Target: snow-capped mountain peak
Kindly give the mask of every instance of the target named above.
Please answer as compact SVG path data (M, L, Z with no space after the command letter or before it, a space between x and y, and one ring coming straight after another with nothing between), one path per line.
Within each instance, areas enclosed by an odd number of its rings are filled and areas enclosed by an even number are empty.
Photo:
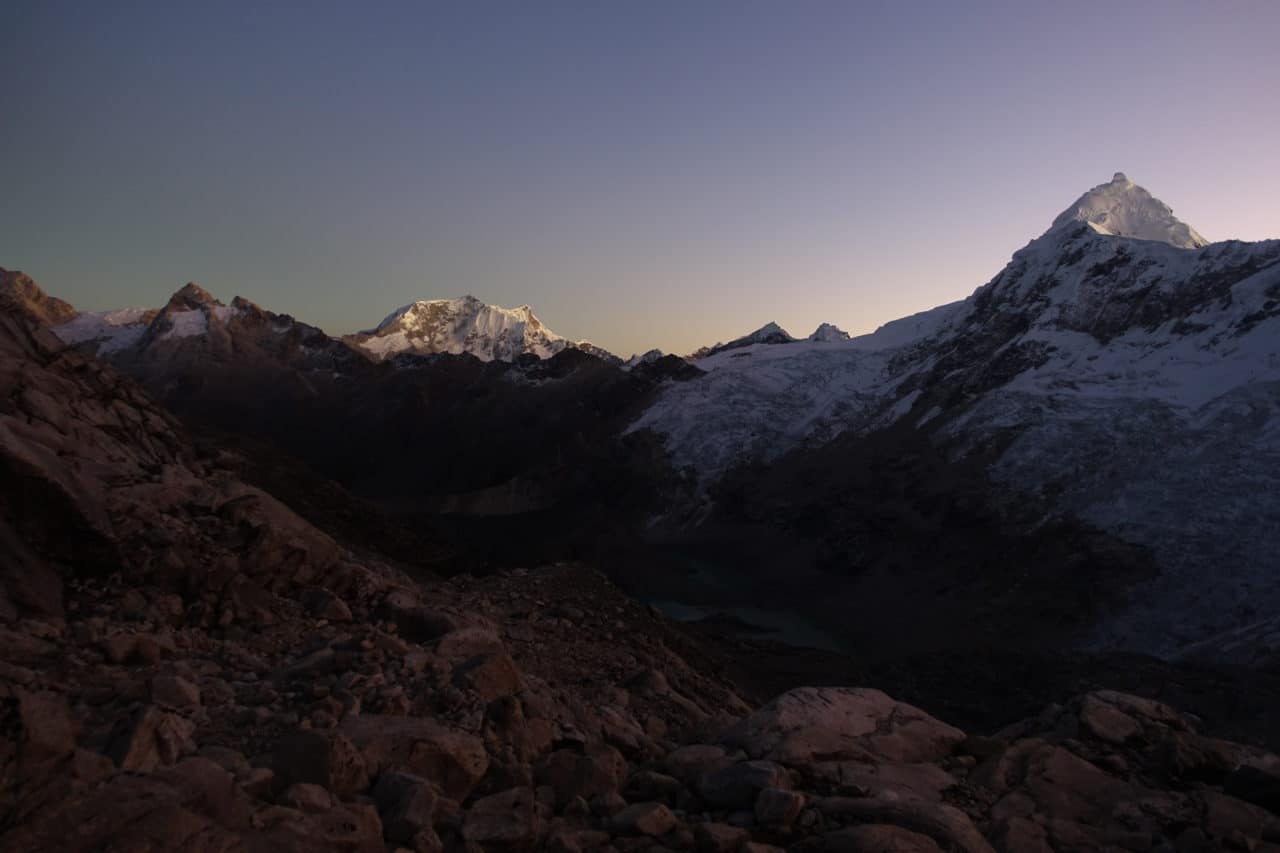
M851 339L849 334L833 324L824 322L820 324L814 332L809 336L808 340L814 342L823 342L828 343L846 341Z
M512 361L526 352L546 359L571 346L598 355L605 352L586 342L575 343L548 329L526 304L513 309L488 304L471 295L455 298L417 301L392 312L374 330L352 336L351 342L374 359L383 359L402 352L425 354L440 353L459 354L468 353L484 361Z
M1085 222L1096 232L1105 235L1163 242L1179 248L1194 249L1208 245L1208 241L1188 225L1175 217L1170 207L1131 180L1122 172L1116 172L1111 181L1090 189L1055 219L1050 230L1055 230L1077 222Z
M689 356L693 359L699 359L708 357L727 350L736 349L756 344L775 344L790 343L796 340L775 322L771 321L751 333L725 343L718 343L713 346L700 348Z

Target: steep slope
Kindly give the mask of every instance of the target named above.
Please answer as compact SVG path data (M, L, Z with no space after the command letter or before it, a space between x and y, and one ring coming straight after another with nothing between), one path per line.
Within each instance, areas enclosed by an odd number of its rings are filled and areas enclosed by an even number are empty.
M0 268L0 309L24 316L39 324L50 325L66 322L76 315L75 309L67 302L45 294L30 277L19 271L11 271Z
M1195 249L1205 246L1208 242L1189 226L1175 218L1170 208L1133 182L1123 173L1117 172L1110 182L1094 187L1056 218L1053 224L1054 228L1082 221L1101 234L1164 242L1179 248Z
M375 359L384 359L399 353L431 354L438 353L473 355L483 361L512 361L526 353L545 359L569 347L575 347L607 360L616 360L612 355L588 342L572 342L547 329L527 305L512 309L486 304L470 295L455 299L419 301L403 307L389 315L374 330L347 337L351 344Z
M1199 245L1201 239L1142 188L1120 176L1087 194L1016 255L1005 269L966 300L887 325L874 334L835 345L750 346L698 362L708 375L670 389L633 425L662 433L678 464L695 466L706 483L745 461L774 459L788 451L897 424L925 430L956 453L981 455L998 481L1048 499L1057 513L1070 514L1154 550L1161 568L1132 609L1099 626L1095 643L1167 653L1257 619L1280 599L1269 579L1280 544L1280 505L1271 498L1280 486L1280 241ZM1247 660L1252 651L1237 647L1231 654Z

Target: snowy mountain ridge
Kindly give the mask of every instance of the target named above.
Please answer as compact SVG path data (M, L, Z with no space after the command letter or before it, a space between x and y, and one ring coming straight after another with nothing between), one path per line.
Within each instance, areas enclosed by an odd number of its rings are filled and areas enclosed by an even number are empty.
M349 336L348 340L377 361L401 353L431 354L435 353L470 354L484 361L512 361L524 354L532 354L545 359L573 346L598 356L612 358L606 351L586 341L574 342L553 332L540 321L528 305L513 309L487 304L473 296L469 295L460 298L416 301L391 313L373 330Z
M863 433L891 426L922 429L956 453L995 454L989 473L1019 490L1051 496L1055 508L1152 550L1162 569L1130 608L1101 630L1097 642L1167 655L1249 621L1249 612L1280 607L1274 554L1280 549L1280 367L1280 241L1203 243L1203 239L1142 188L1121 176L1089 192L1014 256L1001 272L965 300L894 322L846 342L747 346L699 360L705 375L667 388L630 428L659 432L678 466L692 466L707 484L740 463L772 460L791 450L822 444L845 432Z
M472 296L442 300L423 300L406 305L389 314L375 329L346 336L342 341L284 315L268 313L239 296L228 307L194 283L189 283L174 294L162 309L133 308L98 312L74 312L72 317L52 327L55 334L65 343L105 356L121 357L133 351L147 350L161 340L176 344L186 339L202 340L210 336L225 337L229 325L236 317L248 313L269 318L268 332L283 335L295 327L304 330L311 347L323 349L346 344L377 362L399 354L466 353L485 361L512 361L526 353L545 359L572 346L611 363L622 363L613 354L586 341L571 341L546 328L527 305L512 309L486 304Z

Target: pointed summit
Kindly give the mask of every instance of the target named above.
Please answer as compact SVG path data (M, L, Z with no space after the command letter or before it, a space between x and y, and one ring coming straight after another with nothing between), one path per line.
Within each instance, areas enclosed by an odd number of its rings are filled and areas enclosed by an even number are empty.
M850 335L835 325L830 323L825 322L820 324L817 328L808 338L809 341L830 343L850 340Z
M1170 208L1143 188L1132 181L1122 172L1116 172L1111 181L1094 187L1083 195L1054 220L1051 230L1076 222L1085 222L1099 234L1168 243L1179 248L1194 249L1207 245L1207 241L1192 228L1176 218Z
M220 302L208 292L193 282L189 282L171 296L166 306L166 310L190 310L213 306L221 306Z

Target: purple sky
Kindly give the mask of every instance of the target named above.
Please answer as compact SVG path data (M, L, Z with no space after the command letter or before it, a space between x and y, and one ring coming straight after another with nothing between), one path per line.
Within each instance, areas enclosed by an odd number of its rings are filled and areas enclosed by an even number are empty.
M829 320L852 332L970 294L1083 191L1123 170L1209 239L1280 237L1280 2L1177 3L534 2L396 3L115 3L8 0L0 11L0 180L0 266L26 270L51 291L86 309L158 304L189 279L228 301L235 293L339 333L371 326L401 303L468 293L505 306L529 303L552 330L627 354L654 346L682 353L775 320L798 336Z

